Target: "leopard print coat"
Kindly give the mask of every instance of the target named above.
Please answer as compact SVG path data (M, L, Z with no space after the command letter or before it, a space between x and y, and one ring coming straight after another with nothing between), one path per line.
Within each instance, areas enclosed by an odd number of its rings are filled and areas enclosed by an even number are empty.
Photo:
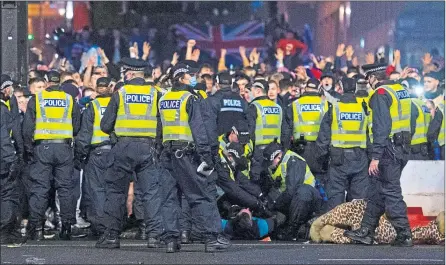
M365 200L353 200L355 201L345 203L338 206L329 212L321 216L313 222L310 231L311 239L316 242L329 242L341 244L345 244L352 243L352 240L344 236L343 234L345 230L354 230L359 228L367 203ZM439 229L438 223L440 223L440 226L444 226L444 212L441 212L437 220L431 221L427 226L412 228L412 235L414 243L421 244L444 244L444 229ZM396 231L388 220L383 216L381 216L378 226L375 231L375 244L388 244L394 240L396 236ZM443 221L438 221L441 216Z

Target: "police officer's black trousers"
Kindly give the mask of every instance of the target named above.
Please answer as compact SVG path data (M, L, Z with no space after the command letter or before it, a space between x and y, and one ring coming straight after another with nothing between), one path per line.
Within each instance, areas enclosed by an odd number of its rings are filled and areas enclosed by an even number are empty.
M54 186L57 191L60 204L60 216L62 222L75 224L76 220L75 217L77 197L75 195L75 185L78 178L74 179L73 174L74 167L73 154L73 149L69 144L61 143L51 143L47 144L40 144L34 147L34 152L35 160L30 166L30 172L31 186L29 203L30 211L29 223L33 225L39 226L44 223L45 215L48 205L49 195L51 187L51 182L54 177Z
M17 180L9 177L9 173L5 173L0 175L1 206L0 219L0 231L2 232L6 230L11 230L15 225L15 221L19 204L19 196L17 190Z
M262 175L266 168L264 168L264 161L263 152L266 147L266 145L260 145L255 147L252 155L250 171L250 180L254 183L258 185L263 185L261 184L263 180Z
M278 205L279 211L289 214L287 216L288 224L297 228L306 222L311 219L314 212L318 212L321 206L322 199L319 194L318 190L311 186L306 184L302 184L297 187L295 192L293 196L289 202L284 202L283 205Z
M199 164L199 157L195 154L185 154L178 158L172 153L176 150L167 151L163 153L163 159L171 162L166 166L170 168L177 185L172 182L169 186L163 188L169 192L168 197L172 202L175 198L178 202L168 203L179 205L178 188L184 196L189 206L193 224L193 229L200 233L200 237L204 239L209 238L214 238L217 234L221 232L221 223L215 196L216 196L215 181L210 177L205 177L200 175L196 172ZM168 222L167 218L165 221Z
M118 142L111 151L111 157L113 157L113 164L107 171L105 175L106 192L105 197L104 215L101 221L102 224L106 226L108 231L112 236L116 236L120 234L122 227L122 223L125 212L126 200L131 176L135 171L136 175L135 190L139 185L143 193L142 197L144 208L145 222L147 227L146 232L149 237L156 238L161 236L162 230L162 218L160 213L161 203L159 176L160 171L154 159L155 152L154 143L151 139L144 139L120 138Z
M19 214L22 220L23 219L28 219L29 215L29 207L30 185L30 169L28 164L24 164L22 168L22 171L18 180L18 184L19 204Z
M102 149L96 149L91 151L83 173L83 182L85 186L85 193L83 193L83 198L88 199L87 216L89 221L91 222L93 231L102 234L105 230L105 228L101 221L104 215L105 195L106 193L105 176L108 167L111 166L112 156L110 156L110 150Z
M328 171L328 179L326 187L326 191L328 198L328 211L345 202L345 192L348 191L350 199L365 199L367 196L367 189L369 186L368 165L369 166L367 154L365 149L355 148L348 149L332 148L332 158L329 170Z
M396 158L394 159L387 156L385 152L379 163L379 176L371 176L371 185L368 191L368 202L361 225L374 231L378 225L379 219L382 214L386 213L386 216L395 228L397 232L410 230L407 214L407 206L403 199L400 181L402 171L408 160L404 160Z
M411 152L409 156L409 160L431 160L429 156L428 144L426 143L422 143L424 144L420 144L412 145L411 148Z
M307 142L303 152L298 154L302 156L306 161L311 171L317 180L318 179L325 187L326 181L327 183L326 176L327 172L326 165L327 161L328 163L328 157L326 161L322 161L318 160L317 155L319 150L315 142Z

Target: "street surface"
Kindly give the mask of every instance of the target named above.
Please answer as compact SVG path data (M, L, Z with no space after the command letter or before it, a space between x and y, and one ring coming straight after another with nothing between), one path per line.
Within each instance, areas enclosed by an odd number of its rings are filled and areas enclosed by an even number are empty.
M181 253L169 254L164 253L164 249L148 249L142 241L130 240L121 240L121 248L112 250L94 248L95 241L58 241L30 242L19 247L1 246L1 264L8 264L211 264L293 264L445 264L444 246L416 246L412 248L397 248L386 245L374 246L350 245L315 244L279 242L235 241L229 252L221 253L204 253L204 245L195 244L189 245L183 245Z

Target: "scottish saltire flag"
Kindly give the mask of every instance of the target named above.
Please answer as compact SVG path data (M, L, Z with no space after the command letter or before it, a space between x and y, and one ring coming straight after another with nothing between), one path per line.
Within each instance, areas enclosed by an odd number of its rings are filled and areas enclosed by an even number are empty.
M221 49L226 49L228 58L226 58L228 69L230 63L234 60L238 60L239 64L241 60L239 53L239 46L245 46L246 48L248 57L252 49L256 47L259 52L264 49L264 36L265 29L263 23L256 21L250 21L241 24L223 25L223 24L215 26L204 24L199 25L183 24L175 26L180 39L185 45L188 39L193 39L197 41L197 47L204 51L209 52L214 57L219 58Z

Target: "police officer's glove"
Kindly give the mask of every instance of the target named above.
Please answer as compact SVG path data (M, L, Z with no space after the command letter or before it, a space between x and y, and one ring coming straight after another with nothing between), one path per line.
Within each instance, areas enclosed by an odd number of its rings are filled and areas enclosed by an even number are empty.
M112 146L116 145L117 141L118 143L118 138L116 134L114 133L116 132L111 132L109 138L110 136L110 142Z
M20 174L22 166L21 161L22 160L17 157L11 164L9 168L9 173L8 177L13 180L15 180Z
M82 170L84 167L85 158L81 157L80 155L76 155L74 159L74 168L78 170Z
M257 203L256 212L255 210L256 215L264 218L268 218L272 216L272 212L268 209L268 204L263 202L259 200Z
M276 229L281 226L286 222L286 216L280 212L276 212L276 214L272 217L274 221L274 225L275 229Z
M206 177L209 177L212 173L214 170L214 165L212 161L212 160L208 161L203 161L199 166L197 169L197 173L198 173Z

